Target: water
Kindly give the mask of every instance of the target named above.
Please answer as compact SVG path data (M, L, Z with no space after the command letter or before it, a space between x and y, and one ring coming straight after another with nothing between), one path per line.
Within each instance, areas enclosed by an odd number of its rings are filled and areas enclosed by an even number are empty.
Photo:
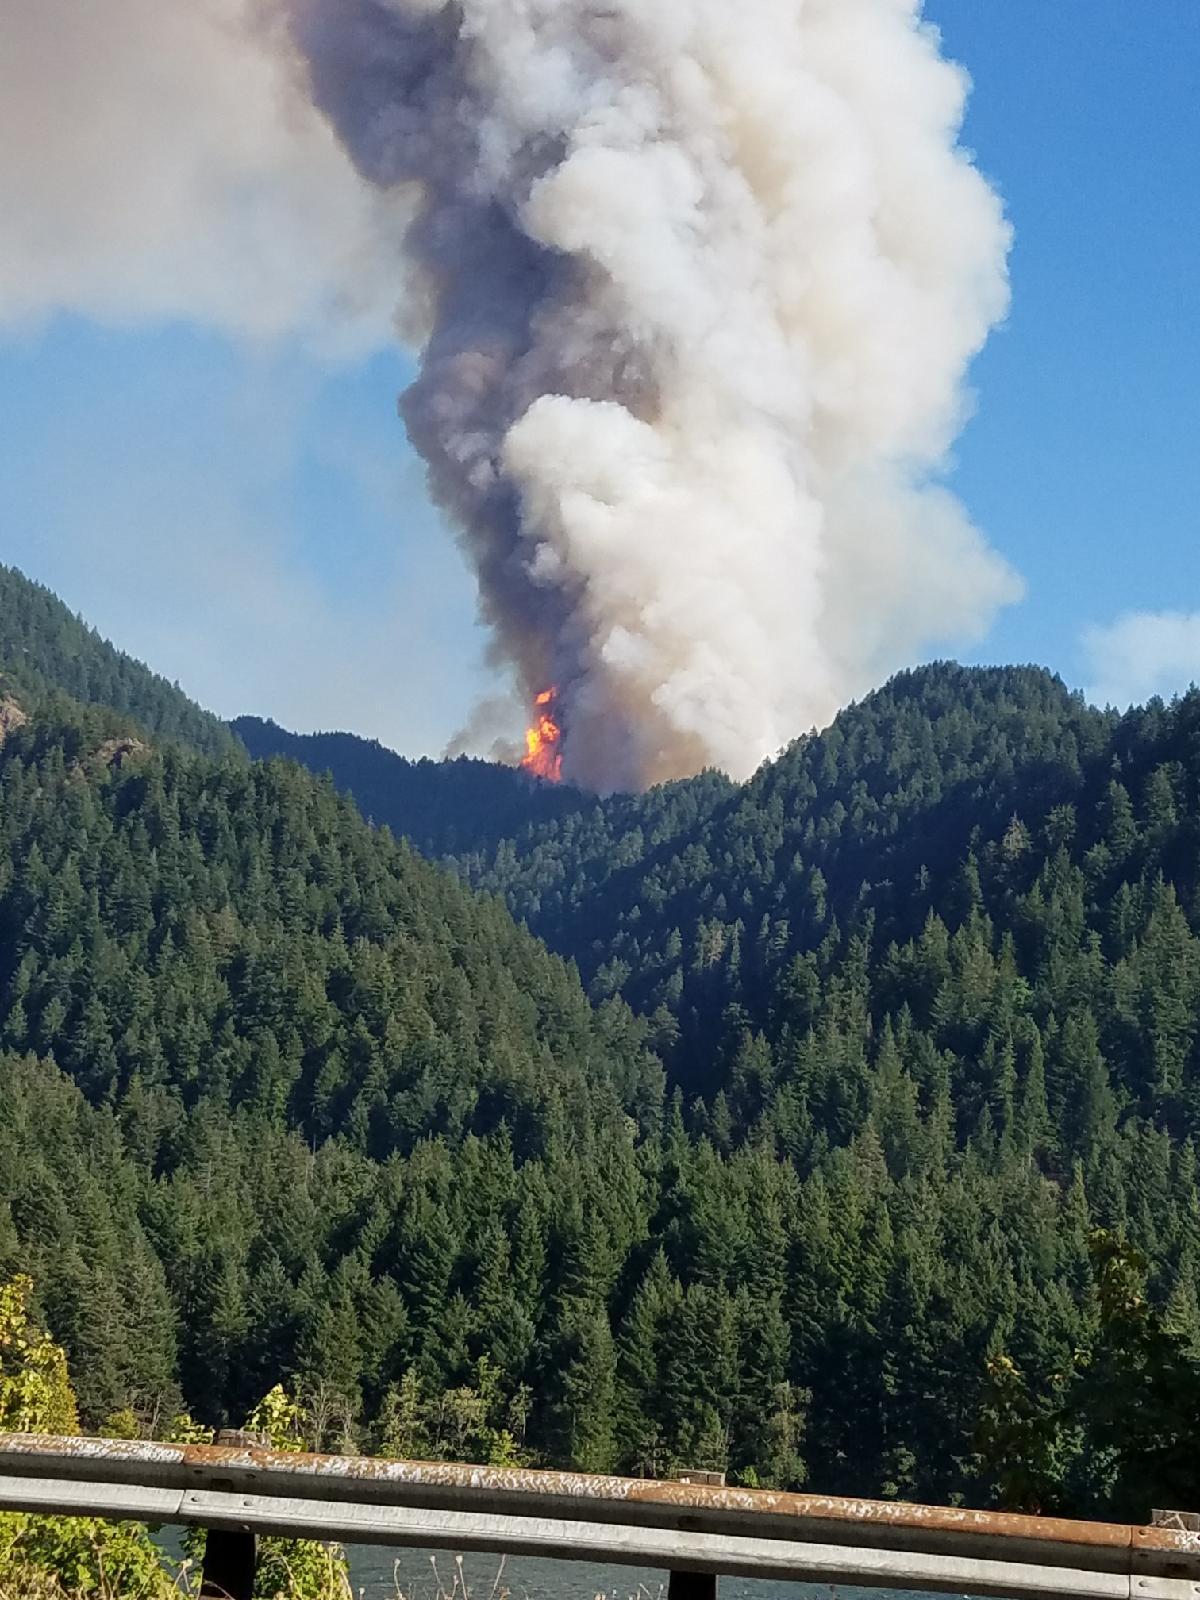
M478 1554L456 1557L453 1553L352 1546L348 1551L354 1595L373 1600L436 1600L439 1590L456 1600L579 1600L667 1600L668 1574L652 1570L518 1557L504 1558ZM720 1600L884 1600L892 1591L868 1591L824 1585L724 1578L719 1585ZM909 1594L903 1600L922 1600Z
M435 1600L439 1590L457 1600L499 1600L506 1595L512 1600L596 1600L596 1596L629 1600L666 1600L667 1575L639 1569L518 1557L506 1557L477 1554L456 1557L453 1553L366 1547L348 1549L353 1590L365 1600L397 1600L397 1591L408 1600ZM724 1591L733 1600L733 1590Z
M667 1600L669 1576L665 1571L591 1563L481 1554L457 1555L453 1552L353 1545L345 1547L355 1600L463 1600ZM724 1577L719 1582L719 1600L947 1600L947 1596L813 1584ZM172 1562L183 1557L180 1530L171 1529L161 1532L157 1541Z

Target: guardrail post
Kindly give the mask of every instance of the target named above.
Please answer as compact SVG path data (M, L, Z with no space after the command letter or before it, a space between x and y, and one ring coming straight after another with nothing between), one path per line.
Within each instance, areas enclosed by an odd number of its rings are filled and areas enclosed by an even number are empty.
M670 1575L669 1592L669 1600L717 1600L718 1580L716 1575L674 1572Z
M207 1530L201 1594L202 1600L252 1600L257 1566L257 1537L247 1530Z
M1152 1511L1152 1525L1157 1528L1163 1528L1200 1534L1200 1513L1166 1510L1157 1508Z
M691 1573L672 1572L670 1576L668 1600L717 1600L718 1580L715 1575ZM725 1474L715 1469L678 1469L674 1476L674 1480L681 1483L720 1487L725 1487Z
M252 1600L257 1568L258 1537L248 1529L210 1529L206 1531L204 1562L200 1594L201 1600ZM237 1430L219 1430L213 1440L217 1446L233 1448L263 1446L269 1443L265 1435Z

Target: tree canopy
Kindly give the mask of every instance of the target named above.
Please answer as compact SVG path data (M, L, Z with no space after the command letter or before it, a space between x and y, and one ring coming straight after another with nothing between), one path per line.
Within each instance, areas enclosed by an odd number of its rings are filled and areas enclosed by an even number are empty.
M301 1396L317 1443L641 1472L719 1466L745 1482L949 1501L1009 1500L1140 1517L1164 1483L1194 1494L1178 1431L1134 1429L1100 1402L1117 1370L1165 1416L1167 1391L1193 1405L1200 1297L1197 1119L1200 1114L1200 695L1119 717L1091 709L1045 672L940 666L907 673L738 787L713 773L639 797L563 795L496 843L495 816L472 819L480 773L451 763L435 784L467 787L449 834L418 818L407 831L436 849L460 841L449 873L356 812L339 777L146 739L113 712L43 696L0 747L0 1268L33 1273L48 1326L70 1355L85 1425L128 1411L148 1430L183 1404L209 1426L240 1418L281 1380ZM1113 1312L1122 1272L1136 1311ZM1055 1396L1075 1405L1070 1438Z
M177 741L210 755L222 755L238 747L236 739L219 719L198 706L180 688L107 642L44 586L30 580L14 568L0 565L0 684L14 687L19 695L38 695L55 688L80 702L115 709L136 721L144 732Z

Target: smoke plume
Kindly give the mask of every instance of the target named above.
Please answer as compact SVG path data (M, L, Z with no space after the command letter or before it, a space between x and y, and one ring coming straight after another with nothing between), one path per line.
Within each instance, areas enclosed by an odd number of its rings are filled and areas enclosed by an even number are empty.
M297 79L284 31L264 25L253 0L8 0L0 8L0 335L66 311L125 326L186 318L262 342L296 334L322 352L371 350L391 337L402 229L392 199L362 181Z
M416 202L404 254L418 280L423 364L401 407L439 503L454 517L478 574L483 614L528 694L555 683L566 726L566 774L595 787L639 786L715 763L739 776L936 640L976 636L1020 585L934 478L964 415L964 371L1006 306L1008 230L997 199L957 144L968 82L906 0L280 0L319 105L369 183Z

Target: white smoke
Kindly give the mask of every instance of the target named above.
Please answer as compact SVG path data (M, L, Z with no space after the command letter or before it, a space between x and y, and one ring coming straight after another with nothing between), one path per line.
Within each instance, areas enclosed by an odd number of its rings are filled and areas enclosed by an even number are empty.
M1084 631L1082 643L1087 665L1087 697L1094 705L1125 709L1157 695L1168 699L1200 682L1200 612L1128 612L1107 625L1089 627Z
M1021 585L933 477L964 417L964 370L1006 308L1009 232L997 199L957 144L968 83L910 0L281 0L322 107L361 171L383 191L419 185L421 208L406 251L425 279L429 320L422 374L403 402L411 435L428 460L433 493L458 521L479 572L483 611L528 691L558 683L570 777L601 787L644 784L715 763L738 775L936 641L977 636Z
M40 0L8 6L0 55L0 325L65 309L122 322L182 316L262 338L299 331L321 342L372 345L385 335L396 303L424 345L421 376L403 405L437 500L460 525L500 655L516 663L525 692L559 685L569 775L596 786L637 785L716 762L738 775L930 646L975 638L1020 585L934 478L962 418L965 367L1005 308L1008 232L996 199L956 145L967 83L907 0Z
M351 351L387 342L399 289L397 269L401 232L397 205L358 177L324 120L315 114L283 37L262 25L251 0L2 0L0 24L0 326L34 323L63 310L121 324L184 318L263 340L296 333L320 348Z

